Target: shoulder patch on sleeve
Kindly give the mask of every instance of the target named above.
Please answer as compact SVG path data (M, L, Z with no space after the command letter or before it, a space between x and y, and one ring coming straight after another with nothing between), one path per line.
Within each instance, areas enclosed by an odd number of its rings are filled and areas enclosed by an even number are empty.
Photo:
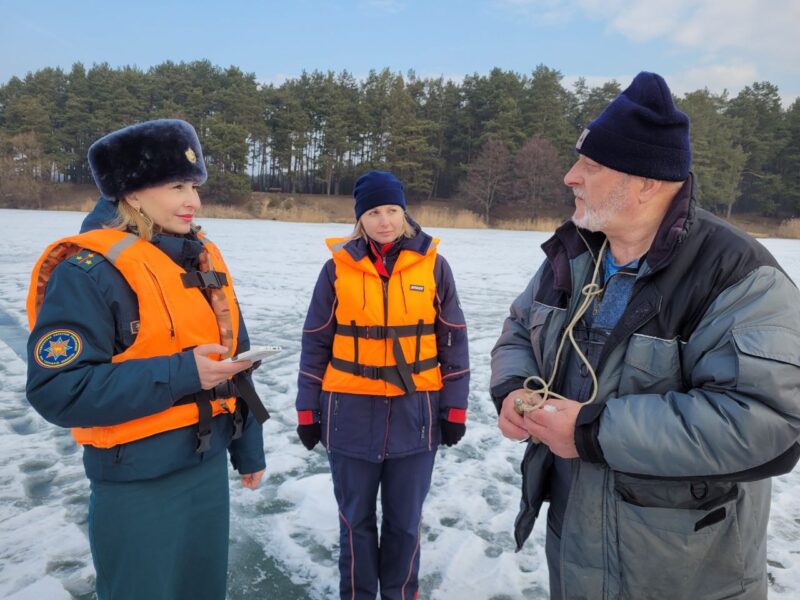
M78 358L83 349L83 340L76 332L66 329L56 329L48 332L41 336L35 346L34 356L37 364L45 368L59 368L68 365Z
M86 271L88 271L98 264L106 260L103 255L83 249L79 252L67 260L66 262L76 265Z

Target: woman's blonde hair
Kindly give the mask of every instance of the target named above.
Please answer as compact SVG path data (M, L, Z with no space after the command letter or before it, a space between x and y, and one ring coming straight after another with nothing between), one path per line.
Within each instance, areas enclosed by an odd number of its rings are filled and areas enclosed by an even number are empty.
M355 225L353 232L350 234L349 239L354 240L359 238L363 238L369 244L369 238L363 226L361 218L359 219ZM402 235L407 238L412 238L416 236L416 231L409 221L407 213L404 212L404 221Z
M153 221L144 213L127 202L125 198L120 198L117 203L118 218L110 225L111 228L123 231L129 231L134 233L146 241L150 241L153 237L155 225Z
M160 232L161 228L152 221L145 213L129 204L125 198L120 198L117 203L117 211L118 215L117 219L110 224L109 227L117 230L133 232L145 241L151 241L154 234ZM191 231L196 232L201 230L199 225L192 224Z

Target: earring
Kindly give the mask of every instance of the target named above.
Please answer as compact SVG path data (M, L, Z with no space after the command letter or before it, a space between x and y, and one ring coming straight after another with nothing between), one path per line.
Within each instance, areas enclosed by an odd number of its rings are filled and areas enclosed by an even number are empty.
M152 226L153 222L151 218L144 212L142 211L141 206L137 208L137 211L139 215L142 219L148 226Z

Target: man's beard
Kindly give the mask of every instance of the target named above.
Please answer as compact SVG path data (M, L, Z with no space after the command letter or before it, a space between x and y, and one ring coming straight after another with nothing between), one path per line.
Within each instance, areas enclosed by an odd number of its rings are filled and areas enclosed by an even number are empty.
M608 194L603 200L591 207L584 197L584 208L582 216L576 218L574 214L571 219L575 225L593 232L604 231L611 221L615 217L624 210L627 200L626 187L628 180L627 174Z

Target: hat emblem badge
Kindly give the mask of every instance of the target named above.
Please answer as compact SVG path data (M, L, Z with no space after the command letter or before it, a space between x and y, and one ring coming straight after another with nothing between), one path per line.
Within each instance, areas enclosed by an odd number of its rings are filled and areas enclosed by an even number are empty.
M588 135L589 135L590 131L588 128L585 128L581 134L579 138L576 143L576 149L579 150L581 149L584 142Z
M190 163L194 164L197 162L197 158L195 153L191 147L185 151L185 155L187 159Z

